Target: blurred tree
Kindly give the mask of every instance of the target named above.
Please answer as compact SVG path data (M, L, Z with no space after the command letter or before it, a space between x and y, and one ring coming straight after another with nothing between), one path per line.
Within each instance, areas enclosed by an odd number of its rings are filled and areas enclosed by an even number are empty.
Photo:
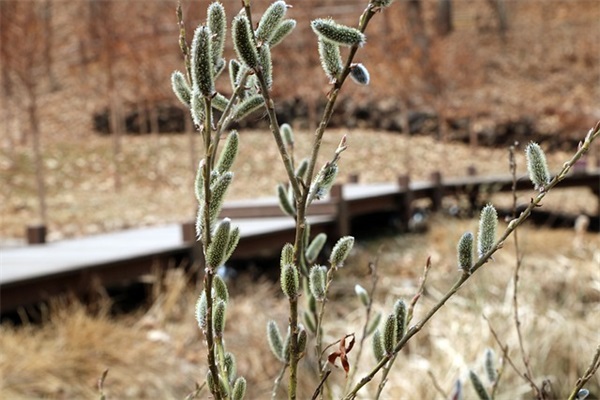
M40 135L39 122L39 86L45 82L44 77L52 67L46 63L51 63L50 51L46 50L48 45L46 29L51 28L51 24L46 21L51 5L46 2L24 2L13 0L5 0L0 2L0 55L2 61L3 97L10 102L15 102L14 108L26 110L26 114L29 124L28 132L20 137L23 145L31 138L31 148L34 160L35 182L38 197L40 222L45 225L47 221L47 213L46 192L44 176L43 154Z

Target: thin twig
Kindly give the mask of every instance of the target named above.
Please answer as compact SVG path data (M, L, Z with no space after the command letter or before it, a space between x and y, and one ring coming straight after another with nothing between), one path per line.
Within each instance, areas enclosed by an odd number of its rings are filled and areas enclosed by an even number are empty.
M282 367L280 372L276 379L275 379L272 391L271 400L275 400L277 396L277 392L287 369L288 365L286 362Z
M576 382L575 386L572 391L568 399L569 400L575 400L579 392L585 385L594 375L600 367L600 343L596 348L594 355L587 369L584 373Z
M373 379L373 378L395 354L399 352L414 335L421 331L428 322L445 304L450 298L454 296L463 285L467 281L502 247L505 241L514 231L519 226L530 216L532 210L540 205L541 202L550 191L560 182L565 178L572 167L581 156L589 150L591 144L600 134L600 120L595 127L588 132L584 141L571 159L564 164L562 169L540 193L535 198L531 199L530 204L517 218L513 219L500 237L491 248L491 249L481 256L473 266L470 271L464 271L454 284L446 293L415 326L411 327L403 338L395 347L393 352L383 357L380 361L368 374L364 376L344 399L349 400L355 398L358 391L369 382Z
M521 322L519 316L518 287L519 279L519 273L522 265L523 257L519 246L518 229L514 229L513 239L515 250L515 267L513 277L513 314L521 358L525 368L525 375L529 377L527 381L535 394L535 398L541 398L541 393L540 388L536 385L533 379L533 375L529 361L529 356L526 352L521 328ZM517 166L515 156L515 150L517 143L509 147L509 165L512 178L512 186L511 190L513 199L512 213L513 211L512 219L516 218L517 210L517 195L516 191L517 183Z
M331 370L329 368L322 377L320 382L316 389L311 398L311 400L315 400L318 398L320 391L321 393L322 388L330 374L331 374Z
M428 375L431 379L433 385L436 390L441 394L444 399L448 399L449 397L448 393L446 393L440 385L435 376L431 370L427 370Z

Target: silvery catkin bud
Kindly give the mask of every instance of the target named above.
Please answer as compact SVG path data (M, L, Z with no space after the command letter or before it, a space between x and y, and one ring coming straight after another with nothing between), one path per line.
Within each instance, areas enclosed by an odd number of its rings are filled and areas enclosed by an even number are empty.
M298 296L299 282L298 272L295 266L290 264L286 264L281 270L281 274L280 278L281 282L281 287L284 294L290 299L294 299Z
M313 182L310 189L309 200L309 204L314 199L322 199L329 191L334 182L338 172L338 167L336 163L327 162L318 173Z
M195 310L195 314L198 325L200 329L204 331L206 327L207 303L206 295L204 291L202 291L196 303Z
M311 26L313 30L318 36L337 44L345 46L363 46L366 41L365 35L360 31L358 29L342 25L337 23L330 18L325 19L316 19L311 22Z
M294 144L294 136L292 127L289 124L285 123L280 126L280 131L282 139L286 146L293 148Z
M287 9L286 3L283 1L276 1L270 5L261 18L258 25L255 35L256 35L256 39L261 45L269 42L282 22L285 16Z
M329 261L332 266L336 268L342 267L352 248L354 243L354 237L350 236L346 236L339 239L332 251Z
M203 172L205 161L203 158L199 163L195 179L195 194L197 201L201 204L203 203L204 195L204 181Z
M212 63L216 66L220 60L222 60L224 48L226 32L226 16L224 6L219 2L212 2L208 8L207 13L207 18L208 26L212 35Z
M534 185L535 190L544 190L545 187L551 180L545 155L542 149L537 143L531 142L526 149L527 166L530 179Z
M223 112L227 106L229 102L229 99L223 95L219 93L215 93L217 94L212 98L211 104L212 108L213 108L219 111Z
M304 158L299 164L295 172L295 176L298 178L303 180L306 179L306 173L308 169L308 166L309 162L307 158Z
M224 357L224 366L227 373L227 378L229 382L233 382L235 380L237 371L237 367L235 357L231 352L226 352L225 356Z
M309 245L306 251L306 258L309 263L313 263L317 258L323 247L326 242L327 236L325 233L319 233L312 241Z
M277 359L281 361L285 361L283 352L284 348L283 340L278 327L275 321L269 320L267 324L267 337L270 349Z
M385 354L381 332L378 328L374 333L372 340L372 346L374 355L377 362L381 361L384 358Z
M382 318L382 313L380 312L378 312L370 323L368 328L367 331L367 335L369 335L373 333L376 330L380 323Z
M238 226L236 226L231 229L228 242L227 247L223 261L224 263L230 258L238 244L240 239L240 230Z
M215 337L222 337L224 331L225 325L226 304L225 301L219 299L214 303L213 318L213 332Z
M272 89L273 79L273 68L271 58L271 52L270 48L268 44L264 44L260 47L259 54L259 60L265 83L268 89Z
M406 327L407 319L407 308L406 304L403 299L398 299L394 305L394 314L396 318L397 324L397 339L400 340L404 335Z
M303 316L303 318L304 322L310 331L314 333L316 332L316 325L311 315L306 311L304 311Z
M235 109L233 118L235 121L239 121L243 119L249 115L253 112L259 109L264 105L264 101L262 95L256 94L243 100Z
M280 267L282 268L286 265L290 264L294 264L294 247L291 243L287 243L283 246L280 259Z
M206 26L199 26L194 33L191 49L192 58L191 59L192 82L195 89L198 89L201 94L206 97L211 97L214 92L214 72L211 60L211 30Z
M469 377L480 400L491 400L491 398L485 388L479 377L474 371L470 370L469 373Z
M354 289L356 294L364 306L368 306L370 302L369 295L367 291L361 285L357 284L356 284Z
M246 64L249 68L254 69L259 66L258 59L258 53L252 37L251 28L247 17L242 15L234 18L232 25L232 32L234 43L234 47L239 59Z
M397 321L396 317L393 313L388 315L384 325L383 338L383 345L384 349L387 354L391 354L392 353L397 341Z
M296 21L292 19L288 19L281 22L273 34L269 42L269 44L272 48L280 43L284 38L290 34L292 30L296 27Z
M299 331L297 340L297 344L298 354L302 353L306 350L307 340L307 333L305 329L300 324L299 329Z
M497 377L497 372L495 366L494 358L495 358L493 350L489 348L487 348L485 352L485 362L484 362L487 378L490 383L494 383L496 381Z
M214 66L214 79L217 79L224 70L226 65L226 61L224 58L220 58Z
M240 63L240 62L235 59L231 59L229 63L229 70L230 82L232 89L236 88L238 84L239 74L242 67Z
M220 275L215 275L213 278L213 296L215 299L219 299L225 301L227 304L229 297L229 295L228 290L226 284L223 279Z
M226 172L230 170L233 164L238 153L239 143L239 136L237 130L232 130L228 136L223 149L221 153L218 161L215 168L217 172L222 173Z
M326 281L327 269L323 266L316 265L311 268L309 275L309 285L311 293L317 301L325 301Z
M457 246L458 268L461 270L468 272L471 268L473 264L473 247L474 237L471 232L465 232L461 237L459 241Z
M232 394L231 396L232 400L243 400L244 397L246 392L247 383L245 378L243 377L239 377L235 382L232 390Z
M207 267L214 269L222 265L229 238L231 223L230 218L224 218L218 225L211 241L207 249L206 256L206 261Z
M575 398L577 400L582 400L586 399L589 395L590 393L588 389L583 388L579 390Z
M215 220L218 216L221 210L225 197L225 195L230 185L233 178L233 172L227 172L222 174L221 174L211 186L210 188L212 197L209 207L209 215L211 222Z
M204 118L205 113L205 109L204 100L199 90L197 89L193 89L191 95L190 109L194 125L198 127L202 126Z
M354 65L350 71L350 76L353 81L361 85L368 85L370 81L370 75L368 71L364 65L360 63Z
M340 52L339 45L322 38L319 38L318 43L318 48L321 65L326 75L330 81L337 79L343 68L342 58Z
M277 195L280 207L283 212L288 215L293 217L296 213L294 206L290 200L287 193L286 189L284 185L280 183L277 186Z
M171 76L172 89L176 95L180 102L188 107L191 107L191 90L188 84L184 75L179 71L175 71Z
M489 204L482 209L479 222L478 243L478 249L479 257L481 257L490 250L491 250L495 242L498 219L497 213L493 205Z

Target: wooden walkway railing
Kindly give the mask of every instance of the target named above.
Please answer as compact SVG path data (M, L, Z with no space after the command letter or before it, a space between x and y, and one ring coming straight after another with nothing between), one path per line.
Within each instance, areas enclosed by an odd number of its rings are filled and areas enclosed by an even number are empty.
M143 274L151 273L154 268L165 268L172 260L197 259L199 248L194 236L193 223L160 227L143 228L45 244L33 245L25 247L0 249L0 312L4 313L20 306L34 303L64 292L86 293L97 283L106 287L133 280ZM355 218L389 212L399 215L402 223L407 225L412 213L413 202L418 199L429 198L433 209L439 209L444 196L466 196L474 203L480 192L506 192L512 190L512 178L508 176L472 176L445 180L440 173L433 173L429 182L412 182L408 176L400 176L395 183L377 184L349 184L333 186L329 200L315 202L311 207L309 213L313 233L325 232L335 237L352 233L352 223ZM285 242L292 242L294 237L294 221L280 211L276 198L227 202L221 215L232 218L241 231L240 243L233 256L233 260L276 255ZM572 173L556 188L589 187L600 200L600 169L593 171ZM533 190L528 178L522 177L517 182L517 190Z

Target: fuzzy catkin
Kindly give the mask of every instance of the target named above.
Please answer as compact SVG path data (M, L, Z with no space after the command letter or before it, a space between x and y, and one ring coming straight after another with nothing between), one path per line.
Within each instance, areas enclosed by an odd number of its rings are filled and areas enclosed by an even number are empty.
M489 204L482 209L479 222L478 243L478 252L480 258L493 248L495 242L498 220L497 212L493 205Z
M457 251L458 265L459 269L468 272L471 268L473 264L473 244L474 238L472 232L467 232L462 235L458 243L457 247Z
M385 354L385 350L383 344L382 336L381 332L378 328L374 333L373 335L372 342L372 347L374 355L375 358L377 362L381 361L384 358Z
M479 377L473 370L469 371L469 377L480 400L491 400L491 398L485 388Z
M211 59L211 30L206 26L199 26L194 33L191 49L192 56L191 61L192 81L194 89L197 89L205 97L211 97L214 92L214 71Z
M327 271L325 267L316 265L312 267L309 274L309 287L312 294L316 300L321 301L325 300L326 282L326 277Z
M216 274L213 278L213 297L216 299L222 300L226 302L227 303L229 299L229 295L227 287L225 282L221 276L217 275Z
M243 377L239 377L235 382L232 391L231 399L234 400L241 400L244 398L246 391L247 383L245 378Z
M357 29L336 23L333 19L329 18L325 19L316 19L311 22L311 27L316 34L320 37L341 46L363 46L366 41L366 37L362 32Z
M214 269L222 265L224 256L226 251L229 238L229 234L231 226L229 217L219 223L213 236L212 240L209 245L206 254L206 263L208 268L212 268Z
M224 332L225 327L226 313L226 302L217 298L214 304L213 317L213 332L215 337L222 337Z
M537 143L531 142L526 149L527 167L530 179L534 185L535 190L542 190L550 181L550 175L545 155L542 149Z
M262 95L256 94L245 99L236 107L233 118L234 120L239 121L243 119L249 115L253 112L259 109L264 105L264 101Z
M226 172L230 170L237 156L239 147L239 135L236 130L232 130L228 136L215 168L216 172L222 173Z
M321 65L326 75L330 81L337 79L343 68L342 58L340 52L339 45L323 38L319 38L318 43L318 49Z
M281 253L280 262L280 266L282 269L285 265L294 263L294 246L290 243L286 243L283 247Z
M234 43L234 48L239 59L246 64L249 68L254 69L259 66L257 50L252 38L251 28L248 20L245 15L240 15L234 18L232 26L232 32Z
M191 90L188 84L184 75L179 71L175 71L171 76L172 89L176 96L180 101L183 104L189 108L191 105Z
M396 317L393 313L388 315L384 325L383 338L383 347L387 355L392 353L397 341L397 321Z
M367 69L364 65L359 63L359 64L354 65L350 72L350 76L353 81L358 84L363 85L368 85L370 81L370 75Z
M276 1L269 6L259 21L258 27L255 33L256 39L260 44L268 43L275 33L277 29L284 19L287 9L287 4L283 1Z
M224 49L226 33L226 16L224 6L219 2L214 2L209 5L207 12L207 18L208 26L212 34L211 38L212 42L211 54L213 65L216 67L222 58Z
M269 320L267 324L267 337L269 346L272 352L279 361L285 361L283 352L284 348L283 340L280 332L275 321Z
M281 269L281 278L280 276L281 286L282 290L288 299L294 299L298 296L299 282L298 272L295 266L288 264Z
M288 19L283 21L282 21L273 34L269 42L269 46L273 47L277 45L282 42L284 38L288 36L296 26L296 20L292 19Z
M306 251L306 256L308 263L312 263L316 260L318 256L325 244L328 236L324 233L319 233L311 242L308 247Z
M407 307L405 301L402 299L398 299L394 305L394 314L396 318L397 324L397 339L400 340L404 335L406 329L407 317Z
M337 268L342 267L345 261L353 247L354 243L354 237L350 236L346 236L339 239L332 251L329 262L332 266Z

